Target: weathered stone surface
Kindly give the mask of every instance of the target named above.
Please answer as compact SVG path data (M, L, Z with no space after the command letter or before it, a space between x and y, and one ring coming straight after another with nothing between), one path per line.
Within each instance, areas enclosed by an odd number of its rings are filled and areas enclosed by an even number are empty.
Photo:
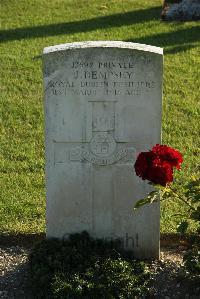
M98 42L86 42L67 44L45 48L43 56L44 68L46 141L46 176L47 198L47 236L61 238L75 232L87 231L94 237L110 239L120 238L125 249L133 249L137 257L159 257L159 204L144 207L133 213L134 203L139 199L144 197L151 188L134 174L133 166L137 153L151 148L155 144L160 142L161 130L163 53L161 48L132 43L100 41Z

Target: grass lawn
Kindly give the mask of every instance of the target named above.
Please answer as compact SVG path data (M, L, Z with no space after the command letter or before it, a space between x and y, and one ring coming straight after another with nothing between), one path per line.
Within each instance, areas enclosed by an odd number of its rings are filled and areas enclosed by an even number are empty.
M41 54L44 47L62 43L89 40L122 40L148 44L163 47L165 55L164 70L163 128L163 142L180 150L184 156L184 164L181 172L176 175L177 186L181 191L181 184L188 179L190 175L194 173L198 175L198 163L200 152L200 122L199 89L200 49L199 45L200 29L199 22L181 22L165 23L160 20L162 0L123 1L119 0L15 0L1 1L1 16L2 26L0 31L1 41L0 47L1 63L1 151L1 181L0 228L1 232L13 233L18 232L24 233L43 232L45 228L45 192L44 169L43 95ZM176 230L177 220L171 216L184 210L186 208L180 203L173 204L168 202L161 207L161 226L162 232L172 232Z

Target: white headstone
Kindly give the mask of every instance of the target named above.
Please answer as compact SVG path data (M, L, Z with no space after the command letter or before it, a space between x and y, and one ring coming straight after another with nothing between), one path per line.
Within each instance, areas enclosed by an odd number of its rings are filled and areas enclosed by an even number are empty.
M161 48L139 44L120 42L99 41L90 42L71 43L45 48L43 53L45 96L46 150L47 220L47 237L56 237L61 238L71 233L87 231L94 237L104 238L108 240L120 238L124 249L133 250L136 256L146 258L159 256L159 225L160 217L159 204L143 207L134 213L133 208L136 201L144 197L150 189L149 185L136 176L133 167L137 153L150 149L155 143L160 143L161 133L162 89L163 65L163 52Z

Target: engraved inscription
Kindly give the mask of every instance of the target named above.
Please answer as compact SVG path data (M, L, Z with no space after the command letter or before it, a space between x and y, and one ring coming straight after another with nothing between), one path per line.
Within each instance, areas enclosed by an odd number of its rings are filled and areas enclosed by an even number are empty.
M107 69L113 69L117 68L124 69L131 69L135 67L138 63L146 65L148 65L151 63L151 59L150 57L146 57L142 55L143 56L138 56L132 57L131 62L127 62L111 61L99 61L95 62L81 61L73 61L71 67L72 69L81 68L91 68L95 65L98 69L106 68Z
M136 56L125 58L123 62L113 61L73 61L69 63L68 68L71 69L71 77L63 81L56 81L52 80L46 88L55 96L66 96L70 95L77 96L84 96L91 97L96 96L103 97L107 96L122 97L124 96L129 97L137 97L143 94L148 94L153 92L157 86L158 82L155 81L155 73L152 69L152 59L144 55L136 55ZM138 64L141 64L141 70L144 66L146 69L145 80L138 73Z
M134 78L134 72L130 72L126 71L124 72L120 71L116 72L110 71L104 71L106 72L99 71L93 70L95 71L82 71L78 70L74 72L74 79L83 79L100 80L105 80L110 79L112 80L117 78L118 79L130 79Z
M70 160L73 161L78 161L76 160L80 161L82 158L82 151L81 147L75 147L71 149L70 152Z
M107 117L106 115L100 116L102 115L97 115L93 120L93 124L92 122L93 127L93 131L98 131L99 128L102 128L102 132L104 127L108 127L112 129L114 128L114 117L110 116L112 117Z
M108 156L103 156L101 155L97 156L96 154L92 153L90 148L89 143L81 144L83 145L78 146L74 143L66 142L54 142L54 153L55 151L54 158L54 163L59 164L73 162L89 162L93 164L104 166L119 163L125 164L126 163L133 163L136 155L136 151L132 144L122 144L119 142L116 143L116 150L112 155Z
M104 166L114 164L118 162L124 163L128 163L135 158L135 150L132 144L128 143L124 143L116 142L114 137L115 129L115 107L118 101L97 101L89 101L87 104L91 106L92 114L92 139L88 142L78 142L80 143L67 142L55 143L55 159L55 163L66 163L70 161L73 162L79 161L80 162L88 162L99 165ZM63 157L58 159L56 157Z
M98 156L105 157L103 156L108 156L114 153L114 152L116 148L116 143L112 135L105 132L99 132L101 133L96 133L93 137L90 143L90 148L92 153Z
M156 87L156 82L152 80L146 81L126 81L128 82L120 81L111 81L107 82L103 81L94 81L94 82L86 80L87 81L76 80L78 81L50 81L46 89L50 92L55 96L66 96L69 94L73 95L94 96L98 95L101 96L138 96L144 93L148 93L153 91Z
M116 102L114 101L91 101L90 103L92 106L92 131L95 132L95 131L99 132L106 131L106 132L110 131L114 131L115 123L115 106Z
M85 159L90 162L94 164L102 165L110 165L116 163L120 160L125 157L130 153L133 155L131 159L128 161L132 161L134 156L135 150L134 148L125 148L120 150L115 153L114 154L114 155L110 157L100 158L93 155L88 151L83 151L83 155L84 159ZM124 160L123 162L125 162ZM128 162L127 160L126 162Z

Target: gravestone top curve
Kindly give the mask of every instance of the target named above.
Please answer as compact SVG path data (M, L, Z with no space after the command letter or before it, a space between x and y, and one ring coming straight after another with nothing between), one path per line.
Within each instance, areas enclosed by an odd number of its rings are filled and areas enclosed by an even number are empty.
M53 46L45 47L43 51L43 54L47 54L53 52L68 50L75 49L94 48L96 47L101 48L125 48L129 49L136 50L151 52L163 55L163 49L159 47L143 44L129 42L117 41L85 41L83 42L78 42L62 44Z

